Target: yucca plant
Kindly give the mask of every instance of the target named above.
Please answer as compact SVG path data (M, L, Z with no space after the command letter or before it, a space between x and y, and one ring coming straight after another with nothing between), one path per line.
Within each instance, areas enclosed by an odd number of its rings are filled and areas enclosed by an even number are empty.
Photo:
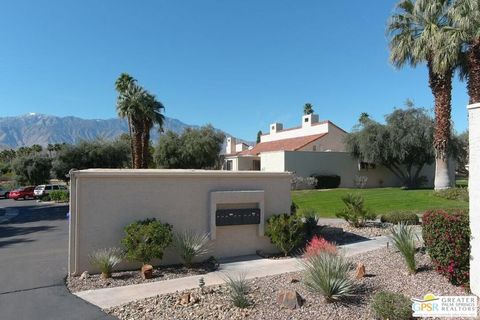
M229 295L232 302L235 306L240 308L244 308L249 307L250 303L247 296L249 290L249 286L247 282L245 273L239 273L236 275L225 274L224 279L229 291Z
M356 286L355 282L349 274L350 265L346 259L341 255L330 252L322 251L315 255L308 256L301 261L304 270L303 273L303 284L312 292L320 293L328 303L333 302L352 296L355 292Z
M100 270L102 275L102 278L106 279L111 277L113 268L121 262L123 258L123 253L121 249L117 248L107 248L103 249L100 249L93 252L90 256L90 264Z
M413 227L410 226L403 222L401 222L392 228L392 233L390 237L394 245L400 252L404 258L406 263L409 270L412 274L416 272L415 251L416 251L415 244L415 238L416 236Z
M175 233L173 239L173 246L177 249L180 256L186 266L189 267L191 266L194 258L210 253L210 241L208 233L200 233L190 230L186 230L184 231Z

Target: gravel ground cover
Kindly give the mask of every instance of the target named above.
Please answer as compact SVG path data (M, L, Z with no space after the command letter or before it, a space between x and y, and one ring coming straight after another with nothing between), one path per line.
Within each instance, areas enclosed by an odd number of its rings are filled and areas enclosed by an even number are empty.
M343 229L343 234L333 234L338 239L328 239L326 240L334 241L338 244L350 243L352 239L360 237L371 238L380 236L391 235L391 229L394 225L390 223L372 222L367 222L364 227L356 228L352 226L346 222L333 222L328 224L326 229L331 228L336 228ZM421 225L414 225L413 227L417 233L421 231ZM322 234L322 229L319 230L320 234ZM329 234L328 230L325 231Z
M369 305L372 295L379 291L386 290L403 293L408 297L422 298L426 293L432 293L436 295L466 295L464 288L452 286L445 278L434 271L429 256L420 250L416 257L419 270L415 275L409 275L400 254L390 247L390 249L384 248L349 258L352 264L363 263L366 267L367 276L357 281L360 288L356 296L348 302L332 304L325 303L320 295L307 291L302 284L301 279L301 273L292 273L249 280L250 289L249 293L250 307L242 309L233 306L229 300L226 285L208 287L209 293L203 294L197 289L149 298L106 310L104 311L121 319L274 319L374 319L374 315ZM290 289L295 290L305 299L302 307L292 310L280 306L275 300L280 289ZM190 292L193 301L185 305L180 303L181 297ZM296 278L300 281L291 281Z
M168 266L164 266L154 269L152 278L150 279L143 280L140 274L139 270L129 271L115 272L112 274L112 278L106 279L102 279L99 274L89 275L86 279L82 279L78 276L72 277L67 277L66 282L68 288L71 292L75 292L110 287L114 287L158 281L166 280L183 277L204 274L210 271L205 265L201 264L193 265L193 268L187 268L181 265Z

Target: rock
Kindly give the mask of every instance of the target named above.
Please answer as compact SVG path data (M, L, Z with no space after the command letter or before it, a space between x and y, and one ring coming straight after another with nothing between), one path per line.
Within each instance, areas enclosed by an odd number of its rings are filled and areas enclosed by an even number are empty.
M88 271L85 271L81 274L80 279L81 280L85 280L89 278L89 274Z
M148 264L144 264L141 269L141 275L143 279L148 279L152 278L153 272L153 266L152 266Z
M181 295L179 300L179 304L184 305L188 305L190 303L191 297L190 293L184 293L186 294Z
M297 291L293 290L281 290L277 295L277 303L282 305L290 309L294 309L299 308L302 306L303 302L303 298L299 295Z
M364 277L365 277L366 273L365 265L362 263L360 263L357 265L355 277L356 279L360 279Z
M290 276L289 282L292 283L298 283L300 280L297 278L292 276L291 278Z

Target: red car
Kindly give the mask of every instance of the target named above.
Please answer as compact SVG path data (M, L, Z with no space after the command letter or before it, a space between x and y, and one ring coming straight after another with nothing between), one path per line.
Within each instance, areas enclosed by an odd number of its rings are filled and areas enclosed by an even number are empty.
M21 198L23 198L25 201L27 198L34 199L34 191L35 187L31 186L27 187L24 187L16 189L12 191L10 191L9 195L9 199L12 199L17 200Z

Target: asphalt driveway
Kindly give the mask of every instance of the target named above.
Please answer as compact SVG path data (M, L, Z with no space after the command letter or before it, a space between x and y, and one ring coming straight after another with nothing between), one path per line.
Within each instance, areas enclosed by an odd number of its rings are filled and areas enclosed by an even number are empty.
M67 273L68 223L66 216L69 206L40 204L35 201L17 201L0 199L0 319L4 320L17 319L116 319L105 314L98 308L84 301L69 293L64 284L64 279Z

